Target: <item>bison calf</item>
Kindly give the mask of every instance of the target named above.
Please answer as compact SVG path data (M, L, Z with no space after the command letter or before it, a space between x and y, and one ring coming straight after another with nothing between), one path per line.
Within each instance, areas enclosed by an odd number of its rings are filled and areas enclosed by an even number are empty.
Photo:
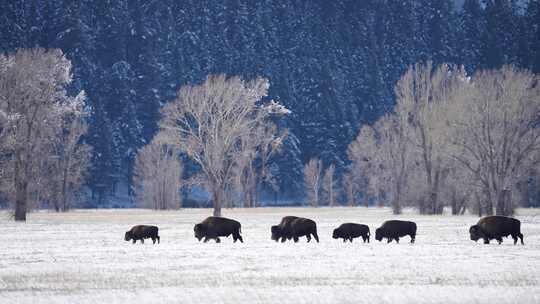
M271 227L271 239L277 242L280 238L282 243L292 238L294 242L298 242L300 236L306 236L308 242L310 242L312 235L318 243L319 239L317 233L316 223L310 219L292 216L287 216L283 217L279 225L275 225Z
M344 243L348 240L352 243L353 239L361 236L364 242L369 242L370 234L369 228L367 225L352 223L344 223L334 230L332 237L335 239L342 238Z
M156 226L140 225L136 225L129 230L125 234L125 241L130 241L131 239L134 244L139 239L144 245L144 239L151 238L154 245L157 239L158 245L160 242L160 238L158 234L158 227Z
M202 222L194 226L194 230L195 236L200 242L203 237L205 242L211 239L215 239L218 244L220 241L219 237L223 236L227 237L232 234L234 242L238 241L243 242L241 235L241 225L238 221L226 218L220 217L212 217L207 218Z
M523 245L523 235L520 231L520 221L511 217L501 216L486 216L488 217L481 218L476 225L471 226L469 230L471 240L477 241L481 238L483 239L485 244L489 244L490 240L496 239L500 245L502 242L502 238L511 235L514 240L514 245L517 244L518 238L521 240L521 244Z
M380 241L384 238L387 238L389 244L393 239L399 244L399 238L408 235L411 237L411 243L414 243L417 229L416 223L408 221L394 220L390 220L385 222L384 222L380 228L376 229L376 234L375 239Z

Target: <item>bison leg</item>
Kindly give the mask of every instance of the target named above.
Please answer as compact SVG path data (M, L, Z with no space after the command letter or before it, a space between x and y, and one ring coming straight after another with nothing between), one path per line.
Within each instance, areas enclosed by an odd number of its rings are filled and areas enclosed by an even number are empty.
M283 244L286 240L286 237L283 236L281 239L281 241Z
M142 244L144 244L144 238L142 238L140 239Z
M411 235L411 241L409 242L414 243L415 241L415 235L413 235L415 234Z
M156 240L156 238L152 238L153 244L155 244Z
M500 237L496 238L496 241L497 239L499 246L503 241L501 237Z
M160 244L160 237L158 235L157 238L158 244Z
M216 243L220 243L221 242L219 237L216 237L215 239Z
M296 244L299 240L298 236L294 236L293 239Z
M134 245L136 243L136 239L133 239L132 242Z
M319 239L317 234L318 233L314 232L312 234L315 239L317 242L318 243L319 243Z
M487 238L484 238L484 244L489 244L490 242L491 241Z
M307 242L309 243L311 241L311 237L310 234L306 234Z
M392 239L392 238L389 237L387 243L391 243Z
M522 246L523 244L524 246L523 235L524 234L519 233L518 236L520 238Z
M344 237L343 240L344 244L347 240L347 238Z
M203 242L205 243L209 241L209 238L207 237L205 237Z
M397 244L398 242L399 244L399 237L397 237L395 239Z

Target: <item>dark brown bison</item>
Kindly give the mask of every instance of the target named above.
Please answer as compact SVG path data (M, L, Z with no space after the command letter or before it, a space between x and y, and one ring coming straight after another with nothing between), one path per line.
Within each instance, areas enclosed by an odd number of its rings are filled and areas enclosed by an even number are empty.
M337 227L339 228L334 229L332 237L335 239L342 238L344 243L348 240L352 243L353 239L361 236L364 242L369 242L370 236L370 231L367 225L352 223L345 223Z
M222 217L216 217L212 216L207 218L202 222L194 226L194 230L195 236L199 241L204 237L204 243L211 239L215 239L218 244L220 241L219 237L223 236L227 237L232 234L234 242L238 241L243 242L241 235L241 225L238 221Z
M139 225L135 225L130 230L125 233L125 241L130 241L131 239L134 244L137 240L140 240L144 245L144 239L151 238L154 245L157 239L158 245L160 242L160 238L158 234L158 226Z
M271 239L276 241L277 243L281 238L281 242L292 239L292 231L291 224L293 220L298 219L298 217L294 216L284 216L281 221L280 224L272 226L271 229Z
M389 244L393 239L399 244L399 238L408 235L411 237L411 243L414 243L417 229L416 223L409 221L394 220L390 220L383 223L376 231L375 239L380 241L384 238L387 238Z
M521 240L521 244L523 245L523 235L520 231L520 226L521 224L519 220L510 217L502 216L486 216L488 217L481 218L476 225L471 226L469 230L471 240L477 241L482 238L484 240L484 244L489 244L490 240L495 239L500 245L502 242L502 238L511 235L514 240L514 245L517 244L518 238Z
M282 242L292 239L296 242L298 242L300 236L306 236L308 242L310 242L312 235L318 243L319 239L317 233L316 223L310 219L292 216L283 217L279 225L275 225L271 227L271 239L277 242L280 238Z

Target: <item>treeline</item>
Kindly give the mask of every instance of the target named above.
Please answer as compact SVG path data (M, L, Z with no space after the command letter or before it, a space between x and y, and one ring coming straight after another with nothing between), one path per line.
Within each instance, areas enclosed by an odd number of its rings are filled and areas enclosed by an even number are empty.
M468 72L511 64L540 73L540 1L517 2L506 0L489 1L467 0L460 9L451 1L380 1L242 1L141 1L63 1L23 0L0 2L0 51L12 52L19 48L61 48L73 65L73 80L68 88L69 93L86 92L88 132L82 140L91 147L86 185L91 193L80 206L111 206L116 196L135 197L134 169L137 152L153 139L158 129L160 107L175 98L177 89L186 84L201 83L210 74L238 75L250 80L260 76L270 81L268 96L285 105L292 112L276 124L280 130L288 130L280 150L267 160L273 180L259 183L260 190L276 194L276 199L304 197L304 165L315 156L320 160L320 172L333 168L325 181L339 189L326 191L338 203L343 202L350 186L340 188L345 178L351 163L346 150L362 125L372 124L385 114L392 111L396 102L394 86L411 64L431 60L436 65L445 62L463 64ZM530 198L521 202L530 205L538 201L538 183L534 173L528 183ZM196 176L201 166L189 160L182 173L184 180ZM356 201L366 202L360 194Z
M354 184L348 200L353 201L355 191L363 192L365 199L390 203L395 214L400 214L403 206L415 207L423 214L442 214L444 207L450 207L453 215L462 214L467 210L480 215L484 214L511 215L518 204L530 199L530 177L538 174L540 159L540 77L527 71L521 71L512 66L505 66L498 70L479 71L471 77L461 67L445 64L436 67L429 63L411 66L396 85L396 105L393 111L384 115L371 126L367 125L362 127L357 138L350 146L348 152L353 162L347 176Z

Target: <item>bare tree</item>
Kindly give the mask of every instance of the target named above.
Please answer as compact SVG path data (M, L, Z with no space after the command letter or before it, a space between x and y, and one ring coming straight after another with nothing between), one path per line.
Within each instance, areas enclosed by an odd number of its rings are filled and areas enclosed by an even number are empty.
M447 154L449 143L445 136L446 132L444 124L447 118L446 105L450 103L466 77L463 69L445 64L433 68L432 62L423 65L417 64L409 68L398 82L396 88L397 103L396 112L402 122L407 122L408 136L413 146L421 155L420 160L424 169L427 188L426 199L427 203L420 209L420 213L437 214L443 213L443 206L439 200L439 192L449 170L448 165L445 161L449 158Z
M8 188L13 189L15 205L15 220L25 221L29 197L29 188L32 181L32 176L41 158L51 156L46 152L52 149L40 149L49 146L54 137L54 128L59 125L59 118L80 99L68 96L65 88L71 81L71 64L59 50L30 49L26 50L20 49L15 54L5 55L0 55L0 110L5 118L3 124L1 148L4 156L3 160L12 164L12 184Z
M259 105L260 100L267 95L269 84L267 79L257 78L251 81L245 81L238 77L228 77L224 75L214 75L207 78L205 82L200 85L186 85L179 90L177 98L162 109L163 118L160 122L162 137L167 143L176 145L198 164L207 180L206 184L212 196L215 217L221 215L221 210L226 194L234 184L234 167L238 165L238 155L244 154L246 149L252 145L241 144L256 134L261 126L269 123L269 118L274 114L285 114L289 111L273 101L264 105Z
M540 130L539 126L540 108L540 94L539 77L527 71L519 70L511 66L504 66L501 70L478 72L467 85L468 90L462 92L456 99L449 115L448 123L452 132L452 142L459 153L453 153L453 157L458 160L462 167L470 172L478 182L487 201L486 212L491 214L495 205L497 214L512 214L514 206L511 201L510 194L520 181L526 177L529 169L538 167L540 150Z
M85 98L84 94L79 94L68 107L64 107L60 115L59 120L54 137L50 142L52 145L51 156L45 160L50 163L48 172L43 173L53 175L46 179L48 181L48 189L39 189L39 191L46 191L50 192L49 198L54 204L55 210L60 211L66 211L70 209L78 191L83 184L85 175L90 164L90 147L82 141L82 137L86 134L88 127L86 120L87 111L84 102Z
M405 131L406 126L404 121L399 121L400 117L392 114L387 114L377 121L374 127L366 126L362 127L357 138L349 145L348 154L353 163L353 167L358 167L356 171L363 175L366 181L365 188L366 194L377 197L379 200L384 199L389 201L395 214L401 213L403 197L406 190L406 181L409 163L409 146ZM384 193L384 197L381 197L381 193Z
M182 185L182 177L183 167L178 155L178 151L169 145L160 143L160 138L157 138L140 149L136 157L134 172L135 193L138 207L157 209L155 210L176 209L181 207L181 199L180 192Z
M346 204L349 206L355 206L356 204L356 198L358 191L357 180L355 179L355 175L351 172L347 172L343 174L341 185L342 188L345 193L346 199Z
M352 162L351 168L351 172L353 179L364 195L365 206L369 206L369 199L374 199L382 204L383 199L380 194L384 193L388 193L386 178L382 169L381 164L382 160L379 153L379 146L376 137L375 131L371 126L367 125L361 128L357 137L348 147L348 155Z
M273 189L277 188L277 184L274 179L274 177L268 167L269 160L274 154L279 152L282 146L282 142L287 135L286 131L279 133L274 123L268 123L259 127L250 137L243 140L241 144L245 146L241 149L244 153L238 155L237 164L234 169L235 183L236 188L241 194L243 198L242 202L242 207L255 207L258 202L258 191L262 183L269 184Z
M322 188L324 191L326 200L328 205L330 206L334 206L335 202L335 190L336 186L335 175L335 165L331 164L325 171L323 178L322 184Z
M316 158L312 158L304 167L304 182L308 201L312 206L319 207L319 195L321 190L322 178L322 161Z

